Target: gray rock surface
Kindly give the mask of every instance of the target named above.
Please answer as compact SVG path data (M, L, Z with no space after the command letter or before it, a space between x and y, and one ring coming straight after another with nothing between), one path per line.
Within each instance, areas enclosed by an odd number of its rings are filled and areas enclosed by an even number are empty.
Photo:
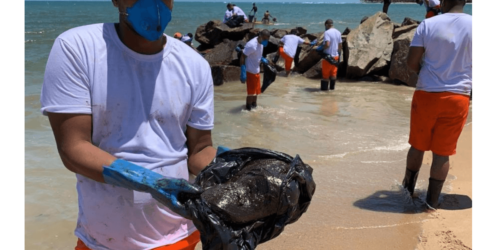
M392 80L398 80L410 86L415 87L419 76L415 73L410 71L407 65L407 57L409 52L409 48L415 32L416 30L416 25L413 29L405 33L401 34L398 38L394 40L394 47L392 56L391 61L391 65L389 71L389 78Z

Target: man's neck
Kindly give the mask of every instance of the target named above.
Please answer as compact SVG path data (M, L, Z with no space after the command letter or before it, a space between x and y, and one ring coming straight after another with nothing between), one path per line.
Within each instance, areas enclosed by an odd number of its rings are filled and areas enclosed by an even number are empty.
M167 37L163 36L159 39L155 41L150 41L144 38L138 34L127 25L124 21L120 20L120 23L115 24L115 28L119 37L123 44L124 44L130 49L140 54L144 54L149 55L155 54L163 50L163 48L166 43L166 38Z
M463 11L463 7L461 6L457 6L457 5L453 7L446 13L464 13Z

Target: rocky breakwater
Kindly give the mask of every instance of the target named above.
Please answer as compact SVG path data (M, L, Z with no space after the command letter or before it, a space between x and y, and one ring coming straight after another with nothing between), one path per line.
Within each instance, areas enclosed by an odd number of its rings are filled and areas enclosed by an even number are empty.
M392 22L389 16L381 12L379 12L370 17L364 18L358 27L354 29L346 28L342 34L343 46L343 51L338 73L338 77L356 80L364 80L371 79L375 80L388 79L396 83L401 83L411 86L415 86L417 77L415 73L409 71L406 65L406 59L411 41L417 27L420 22L407 18L400 24ZM246 23L239 27L230 28L216 19L198 27L195 38L200 44L197 48L211 65L214 84L221 85L225 82L239 81L239 59L235 49L239 45L244 46L247 42L255 37L261 29L254 28L253 24ZM308 78L316 79L321 78L321 56L310 46L302 44L299 48L300 52L299 56L295 58L292 70ZM264 57L271 61L277 52L280 39L291 32L291 29L273 29L267 46L264 50ZM307 30L301 27L296 27L299 36L310 41L317 39L320 45L323 41L323 33L307 33ZM277 71L284 71L284 62L281 57L276 66Z

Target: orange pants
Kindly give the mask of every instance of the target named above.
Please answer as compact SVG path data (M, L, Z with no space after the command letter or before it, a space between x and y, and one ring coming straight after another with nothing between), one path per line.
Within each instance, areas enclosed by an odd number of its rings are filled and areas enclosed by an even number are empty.
M284 48L282 47L279 48L279 53L281 57L285 60L285 71L289 71L291 70L291 66L294 59L292 58L284 52Z
M323 79L328 79L331 77L336 77L337 75L337 70L338 72L337 66L331 64L327 61L323 59L322 64L322 75ZM340 58L337 56L333 59L337 60Z
M195 231L190 235L188 237L173 244L159 247L158 248L154 248L154 250L194 250L196 245L200 240L200 235L199 231ZM76 245L75 250L92 250L86 246L79 238Z
M427 12L425 19L430 18L436 16L436 13L434 11L430 10ZM438 6L432 7L435 9L440 10L440 5L436 5Z
M444 92L434 93L422 91L415 91L413 98L411 111L410 134L409 143L415 148L421 151L431 151L437 155L446 156L454 155L456 152L456 147L458 139L466 122L469 109L469 96L448 92Z
M247 90L247 95L252 96L261 94L260 74L253 74L249 72L246 72L247 76L247 82L246 80Z

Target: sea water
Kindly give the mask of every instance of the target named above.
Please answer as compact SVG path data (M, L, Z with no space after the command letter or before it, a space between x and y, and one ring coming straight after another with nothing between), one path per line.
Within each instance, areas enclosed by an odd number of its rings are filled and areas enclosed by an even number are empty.
M405 159L408 148L409 119L413 88L383 83L338 81L335 92L319 92L319 80L311 80L293 74L288 79L280 75L258 100L259 107L252 112L243 111L246 93L244 85L238 82L230 82L215 88L215 127L212 134L214 145L223 145L231 148L248 147L262 147L284 152L292 155L299 154L305 162L313 167L317 189L309 210L300 220L286 229L280 237L263 245L258 249L332 249L335 245L337 249L414 249L421 224L429 216L421 211L418 200L411 200L399 185L404 175ZM110 1L100 2L25 2L25 201L26 249L72 249L77 241L73 235L78 209L74 174L64 168L58 155L53 135L47 118L41 115L39 97L46 61L55 38L64 31L82 25L103 22L115 22L119 19L117 10ZM330 4L258 3L257 19L261 19L264 11L268 10L279 20L275 26L256 26L260 28L288 28L303 26L310 33L323 31L324 20L333 18L335 27L341 31L347 27L355 29L363 16L369 16L381 10L382 4ZM194 34L197 27L210 20L222 19L227 3L209 3L175 2L173 18L165 32L170 35L177 32ZM424 8L416 4L392 4L388 13L393 22L401 23L405 17L421 20L425 14ZM424 165L417 186L417 194L424 197L429 167ZM237 3L248 14L252 3ZM471 14L472 6L467 4L466 12ZM447 181L444 193L452 188Z

